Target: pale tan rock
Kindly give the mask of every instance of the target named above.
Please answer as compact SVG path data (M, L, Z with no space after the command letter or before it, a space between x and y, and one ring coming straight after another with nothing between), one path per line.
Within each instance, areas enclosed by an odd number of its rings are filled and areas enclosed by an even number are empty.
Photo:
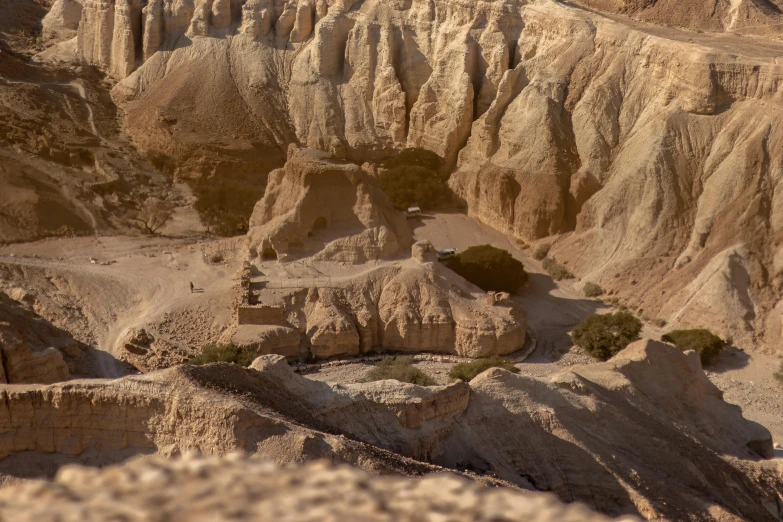
M0 517L20 522L37 521L43 522L68 521L97 522L132 515L146 520L187 519L252 521L311 522L329 520L414 522L426 517L445 517L456 522L487 522L497 520L536 522L603 522L611 519L592 512L582 504L564 505L546 494L531 495L508 489L485 488L451 474L443 473L413 480L394 477L377 477L346 466L336 466L324 462L280 467L272 462L237 455L221 458L187 456L171 461L159 459L137 461L103 470L74 466L63 469L51 483L27 484L3 489L0 493ZM622 517L625 522L635 520L630 517Z
M295 329L281 326L267 326L239 325L231 339L232 343L238 346L250 348L257 350L259 355L272 354L279 354L288 357L298 357L300 353L301 336L300 332Z
M2 356L0 366L0 382L15 384L42 383L46 384L68 380L70 372L62 352L72 358L80 358L82 350L70 335L56 328L4 294L0 292L0 352Z
M231 11L231 0L213 0L211 8L211 22L212 26L218 29L226 29L231 23L232 14Z
M342 163L322 153L304 149L295 151L284 168L271 173L264 197L256 206L250 221L249 239L252 257L262 256L269 252L279 259L317 253L319 258L360 262L393 256L410 247L412 242L410 230L403 216L392 207L372 176L355 165Z
M158 50L162 43L164 27L164 5L163 0L151 0L143 9L143 33L142 56L143 61L149 60Z
M340 282L339 286L306 290L293 290L265 296L265 303L239 307L240 325L285 326L296 329L306 341L309 355L319 359L365 353L375 350L414 353L422 352L454 354L473 358L510 354L523 348L526 337L526 315L520 306L507 298L486 299L486 294L438 263L410 260L397 266L384 266L368 269L363 274ZM291 357L291 351L278 351L273 342L262 353L281 353Z
M60 29L77 30L82 16L82 4L77 0L55 0L51 8L42 21L43 29L49 31L55 31Z
M467 6L454 0L353 3L303 0L244 4L242 34L199 39L165 53L152 53L161 44L145 46L142 66L114 87L114 99L127 115L128 131L141 150L170 155L181 170L206 175L252 163L254 172L280 167L288 143L329 151L358 162L378 158L406 146L423 146L440 154L457 167L449 183L474 218L529 242L551 235L559 236L552 254L580 278L595 281L634 308L668 321L691 314L690 323L728 331L744 345L761 344L777 351L779 314L773 311L783 299L783 276L774 267L783 206L773 191L780 167L767 159L781 156L778 50L774 38L743 38L730 33L737 31L771 37L780 34L780 13L755 1L737 0L710 7L703 2L628 2L597 0L585 8L548 0L528 2L481 1ZM671 294L708 277L707 266L724 251L744 247L755 318L738 321L725 309L719 314L703 314L669 306ZM120 76L129 69L127 54L112 57L112 41L125 42L109 1L85 0L79 32L79 51L85 61ZM207 35L211 0L166 2L163 32L145 31L145 39L175 42L192 23L201 28L193 34ZM157 119L162 99L173 108L185 128L200 129L198 134L169 129ZM727 288L721 298L732 303L743 288ZM602 10L654 23L646 26ZM274 20L275 38L262 38ZM692 31L673 30L666 25L681 25ZM305 45L287 46L290 38Z

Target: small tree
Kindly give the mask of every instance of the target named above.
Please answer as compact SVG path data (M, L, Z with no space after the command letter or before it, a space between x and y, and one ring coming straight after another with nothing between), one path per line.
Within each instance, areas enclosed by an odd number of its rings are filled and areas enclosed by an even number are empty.
M436 172L440 172L443 164L443 159L434 152L421 148L406 148L394 156L384 161L381 165L385 168L390 169L402 166L412 166L421 167Z
M467 362L459 363L452 368L449 374L450 378L461 380L466 382L470 381L478 375L491 368L495 367L504 369L513 373L519 373L520 370L510 361L498 356L494 356L489 358L482 358Z
M390 379L397 380L402 382L424 386L431 386L437 384L432 378L417 368L413 367L413 358L409 356L399 356L392 359L385 359L381 361L371 370L367 374L361 382L371 382Z
M548 255L551 248L551 244L544 244L538 246L535 251L533 256L535 260L540 261L544 260Z
M138 210L134 211L129 215L128 219L144 232L151 235L155 234L172 218L174 207L169 203L157 198L148 198L141 206Z
M558 263L552 259L546 257L541 264L544 269L553 280L558 281L569 279L573 279L574 275L568 270L563 266Z
M593 298L601 296L604 292L602 288L598 284L591 282L586 282L583 288L583 292L586 297Z
M588 317L577 326L571 335L573 342L584 349L592 356L602 360L606 360L625 348L632 342L638 340L643 325L640 320L628 312L616 312L618 313L601 315L595 314Z
M423 167L403 165L384 171L379 178L380 186L393 206L398 210L404 210L412 206L417 206L423 209L430 209L438 205L443 199L446 192L445 184L439 177L437 172Z
M674 330L662 336L662 340L673 344L679 349L683 351L694 350L699 353L702 365L707 366L717 357L722 349L726 346L726 342L706 329L693 329L689 330Z
M446 266L485 291L503 291L511 293L518 292L528 282L528 275L524 269L524 265L512 256L508 251L488 245L472 246L449 261Z

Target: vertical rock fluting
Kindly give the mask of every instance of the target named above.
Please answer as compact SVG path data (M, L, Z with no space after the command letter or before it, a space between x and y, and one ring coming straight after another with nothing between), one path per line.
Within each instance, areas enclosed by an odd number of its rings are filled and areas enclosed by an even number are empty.
M746 244L743 264L749 274L753 309L740 324L725 316L726 334L741 327L747 340L781 298L783 266L775 238L783 226L775 189L781 170L780 69L770 48L749 41L729 40L733 51L698 33L676 33L630 25L557 2L418 0L348 2L329 0L250 0L241 7L242 24L230 25L222 0L168 0L145 7L143 60L148 60L156 48L172 51L159 59L177 67L144 66L115 89L119 104L132 100L131 116L154 128L158 92L193 92L180 86L198 84L213 105L231 95L274 133L259 131L255 141L279 147L291 140L357 161L371 160L406 146L421 146L437 152L456 168L449 183L475 218L528 241L565 234L552 251L579 276L600 282L605 288L621 292L650 314L660 314L672 288L683 289L676 302L693 302L686 288L704 272L711 259L737 244ZM78 46L86 60L120 76L129 72L128 39L113 35L127 25L123 14L108 1L86 0ZM231 63L229 78L192 78L206 55ZM702 312L683 314L666 312L690 324L699 323ZM184 140L167 148L181 151L194 146ZM210 139L222 140L227 132L215 128ZM271 109L284 116L264 119ZM136 133L150 135L161 129L149 128ZM775 318L770 330L783 331ZM163 31L156 13L163 9ZM179 38L190 27L189 42Z
M142 61L147 61L156 53L162 44L164 25L164 19L163 0L152 0L143 9L143 32L142 55Z
M116 0L114 11L113 36L111 50L111 72L122 79L127 76L136 68L137 49L141 48L142 40L142 11L141 0Z
M84 0L82 15L78 31L77 44L80 55L91 65L95 65L107 71L111 71L112 46L114 38L114 24L115 20L114 5L113 0Z

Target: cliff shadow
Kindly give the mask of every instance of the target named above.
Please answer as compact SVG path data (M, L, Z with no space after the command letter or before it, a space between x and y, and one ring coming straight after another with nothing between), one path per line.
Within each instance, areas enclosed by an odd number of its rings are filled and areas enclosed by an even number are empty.
M572 298L561 292L551 277L540 273L529 273L529 284L513 300L522 306L527 315L528 329L536 339L536 349L526 361L530 363L549 363L558 361L574 346L569 334L577 325L589 316L607 307L602 302L586 299Z

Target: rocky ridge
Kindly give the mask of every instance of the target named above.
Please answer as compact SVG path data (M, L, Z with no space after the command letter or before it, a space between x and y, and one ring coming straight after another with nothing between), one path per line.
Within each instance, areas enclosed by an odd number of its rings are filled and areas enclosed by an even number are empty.
M487 480L550 492L565 501L579 500L609 515L635 514L650 518L729 520L733 518L777 521L783 481L775 462L757 460L770 455L772 443L767 430L742 418L739 408L726 404L701 371L697 356L656 342L639 342L608 363L577 367L550 380L537 380L494 369L465 384L423 388L389 381L343 386L312 381L293 372L282 356L261 356L249 371L232 365L186 366L113 381L72 381L66 384L4 387L3 431L17 434L3 445L3 474L11 478L50 473L66 462L113 463L135 454L156 452L169 457L192 450L221 455L238 449L285 462L324 458L356 464L376 472L420 474L437 468L426 461L468 471Z

